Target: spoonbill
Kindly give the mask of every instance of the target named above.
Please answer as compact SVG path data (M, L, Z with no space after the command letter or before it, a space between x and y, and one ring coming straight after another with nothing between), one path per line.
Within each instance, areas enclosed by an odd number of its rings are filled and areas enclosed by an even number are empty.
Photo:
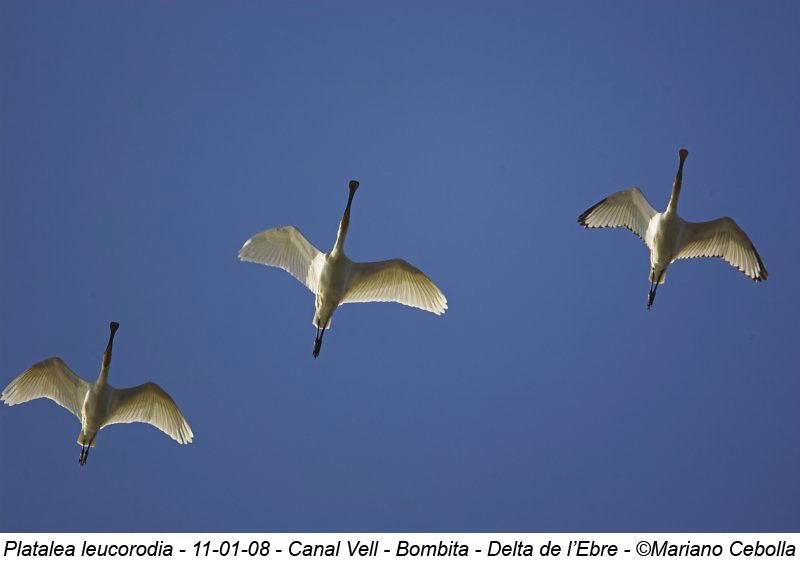
M352 179L349 183L349 195L346 207L340 222L333 249L327 253L323 253L310 243L295 226L288 226L266 230L253 236L245 242L238 254L240 260L280 268L288 272L308 288L315 296L315 311L312 324L317 328L312 355L315 359L319 355L325 330L330 328L332 316L338 306L348 303L371 302L395 302L441 315L447 308L447 301L444 295L424 273L404 260L398 259L364 263L353 262L345 255L344 244L349 226L351 205L360 182Z
M685 221L676 212L682 185L684 163L688 155L687 149L680 149L678 169L666 211L662 213L656 211L649 203L640 189L635 187L612 194L588 209L578 217L578 222L586 228L617 227L626 227L643 240L650 250L650 287L647 300L647 310L652 307L658 286L664 283L668 266L677 259L690 258L721 258L755 281L767 280L768 273L760 256L747 234L729 217L698 223Z
M11 406L40 398L49 398L75 415L81 421L81 431L77 440L81 448L79 462L81 466L86 464L90 448L95 446L95 438L99 430L111 424L141 422L153 425L181 444L192 443L193 432L172 398L157 384L150 382L132 388L118 389L112 387L107 383L114 337L119 327L118 322L110 322L110 338L103 356L100 373L96 382L92 383L83 380L68 367L61 358L52 357L37 363L14 379L4 390L0 399Z

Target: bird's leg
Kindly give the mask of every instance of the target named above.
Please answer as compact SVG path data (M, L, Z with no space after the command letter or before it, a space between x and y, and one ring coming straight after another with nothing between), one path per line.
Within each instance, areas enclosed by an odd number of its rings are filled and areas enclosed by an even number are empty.
M83 455L83 461L82 465L85 465L88 459L89 450L96 436L96 435L91 438L91 439L85 448L85 452Z
M648 295L647 309L650 310L655 299L657 290L661 277L663 270L662 270L655 279L655 283L651 282L651 290Z
M319 354L319 351L321 347L320 340L320 328L318 323L316 327L316 332L312 354L315 359Z
M317 330L317 336L315 339L314 348L312 354L313 357L316 358L319 356L321 348L323 338L325 330L324 324L321 329L318 325Z
M81 452L79 458L79 463L82 467L85 463L84 457L85 451L85 445L82 444L82 447Z

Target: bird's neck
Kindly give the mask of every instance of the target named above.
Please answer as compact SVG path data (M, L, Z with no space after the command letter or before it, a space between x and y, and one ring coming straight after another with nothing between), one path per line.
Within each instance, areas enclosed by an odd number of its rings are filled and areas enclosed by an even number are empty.
M683 163L681 163L679 167L678 173L674 182L670 198L667 207L667 213L676 213L682 186L682 175Z
M673 188L673 190L668 203L667 207L666 212L671 213L676 213L680 194L680 189Z
M100 374L97 381L97 385L101 387L106 385L108 377L109 369L109 365L104 364L101 368ZM104 361L105 363L105 356Z
M103 355L101 369L97 384L101 386L106 385L112 356L114 332L112 331L105 351Z
M339 225L336 241L334 245L333 254L344 253L344 244L347 232L348 232L350 220L350 211L355 191L351 190L349 196L347 205Z

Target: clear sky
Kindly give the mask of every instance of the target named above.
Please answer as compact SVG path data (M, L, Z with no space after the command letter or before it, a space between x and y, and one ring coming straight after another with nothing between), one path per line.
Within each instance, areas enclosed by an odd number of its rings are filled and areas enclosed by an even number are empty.
M103 429L85 468L78 467L77 420L47 399L0 409L0 531L638 531L800 531L800 382L797 215L800 210L800 34L797 2L244 2L0 3L0 378L3 386L36 361L58 354L83 378L96 378L111 319L120 321L109 382L119 388L156 380L174 397L194 428L195 443L183 447L146 424ZM313 296L285 272L238 261L237 250L250 235L271 227L295 224L322 250L332 245L351 177L362 181L354 205L347 253L357 262L402 256L428 273L448 297L450 308L442 318L395 304L350 305L338 310L318 361L311 358ZM580 212L610 193L637 184L657 209L666 205L681 146L689 149L680 213L689 221L730 215L750 234L770 272L769 282L756 284L718 259L674 263L651 312L646 311L648 252L627 230L584 231L575 221Z

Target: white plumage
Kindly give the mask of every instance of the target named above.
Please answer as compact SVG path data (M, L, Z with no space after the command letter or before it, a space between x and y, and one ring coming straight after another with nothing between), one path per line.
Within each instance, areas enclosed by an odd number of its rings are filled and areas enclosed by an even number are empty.
M760 256L746 233L729 216L712 221L696 223L684 221L676 212L682 184L683 166L689 151L683 149L679 151L680 163L666 212L659 213L651 206L639 188L635 187L615 193L591 207L578 217L578 223L587 228L616 227L626 227L642 239L651 251L650 268L651 287L648 296L647 308L651 308L659 284L664 282L668 265L678 259L686 258L715 257L721 258L755 281L767 280L768 273Z
M650 221L656 213L655 209L651 206L639 188L635 187L612 194L586 211L579 219L582 225L588 228L613 227L624 227L629 229L641 239L644 240Z
M35 364L17 377L5 388L0 399L10 406L41 398L50 399L66 409L80 420L83 402L90 388L90 384L79 377L59 357L51 357Z
M685 222L678 253L674 259L691 258L721 258L755 281L767 280L768 273L758 253L746 233L730 217L723 217L716 220L696 223L692 222Z
M154 426L181 444L192 443L193 432L172 398L159 385L149 382L132 388L116 389L107 384L114 337L119 324L112 322L110 339L104 355L100 375L94 384L83 380L67 366L61 358L53 357L37 363L14 379L4 390L0 399L11 406L40 398L51 399L75 415L81 423L81 431L77 441L82 447L79 463L85 464L89 447L95 446L95 438L99 430L111 424L141 422Z
M310 243L296 227L288 226L267 230L251 237L243 246L239 252L239 260L257 263L280 268L286 271L309 289L313 293L317 293L319 279L324 263L324 255Z
M331 252L323 253L311 244L296 227L290 226L275 228L259 233L247 240L239 252L240 260L258 263L286 270L315 294L316 306L313 323L317 329L313 355L318 356L325 329L329 328L332 316L338 306L347 303L374 302L394 302L428 311L441 316L447 308L447 301L444 295L424 273L404 260L398 259L366 263L354 263L344 254L344 242L349 226L350 211L353 198L359 184L351 180L348 202L339 227L335 244Z
M112 389L111 404L110 412L100 429L112 424L141 423L147 423L159 429L180 444L192 443L193 433L188 423L173 400L159 385L152 382L148 382L135 387L123 389Z
M430 279L421 271L402 259L393 259L384 261L365 263L353 263L349 287L341 303L394 302L428 311L441 316L447 308L447 299Z

